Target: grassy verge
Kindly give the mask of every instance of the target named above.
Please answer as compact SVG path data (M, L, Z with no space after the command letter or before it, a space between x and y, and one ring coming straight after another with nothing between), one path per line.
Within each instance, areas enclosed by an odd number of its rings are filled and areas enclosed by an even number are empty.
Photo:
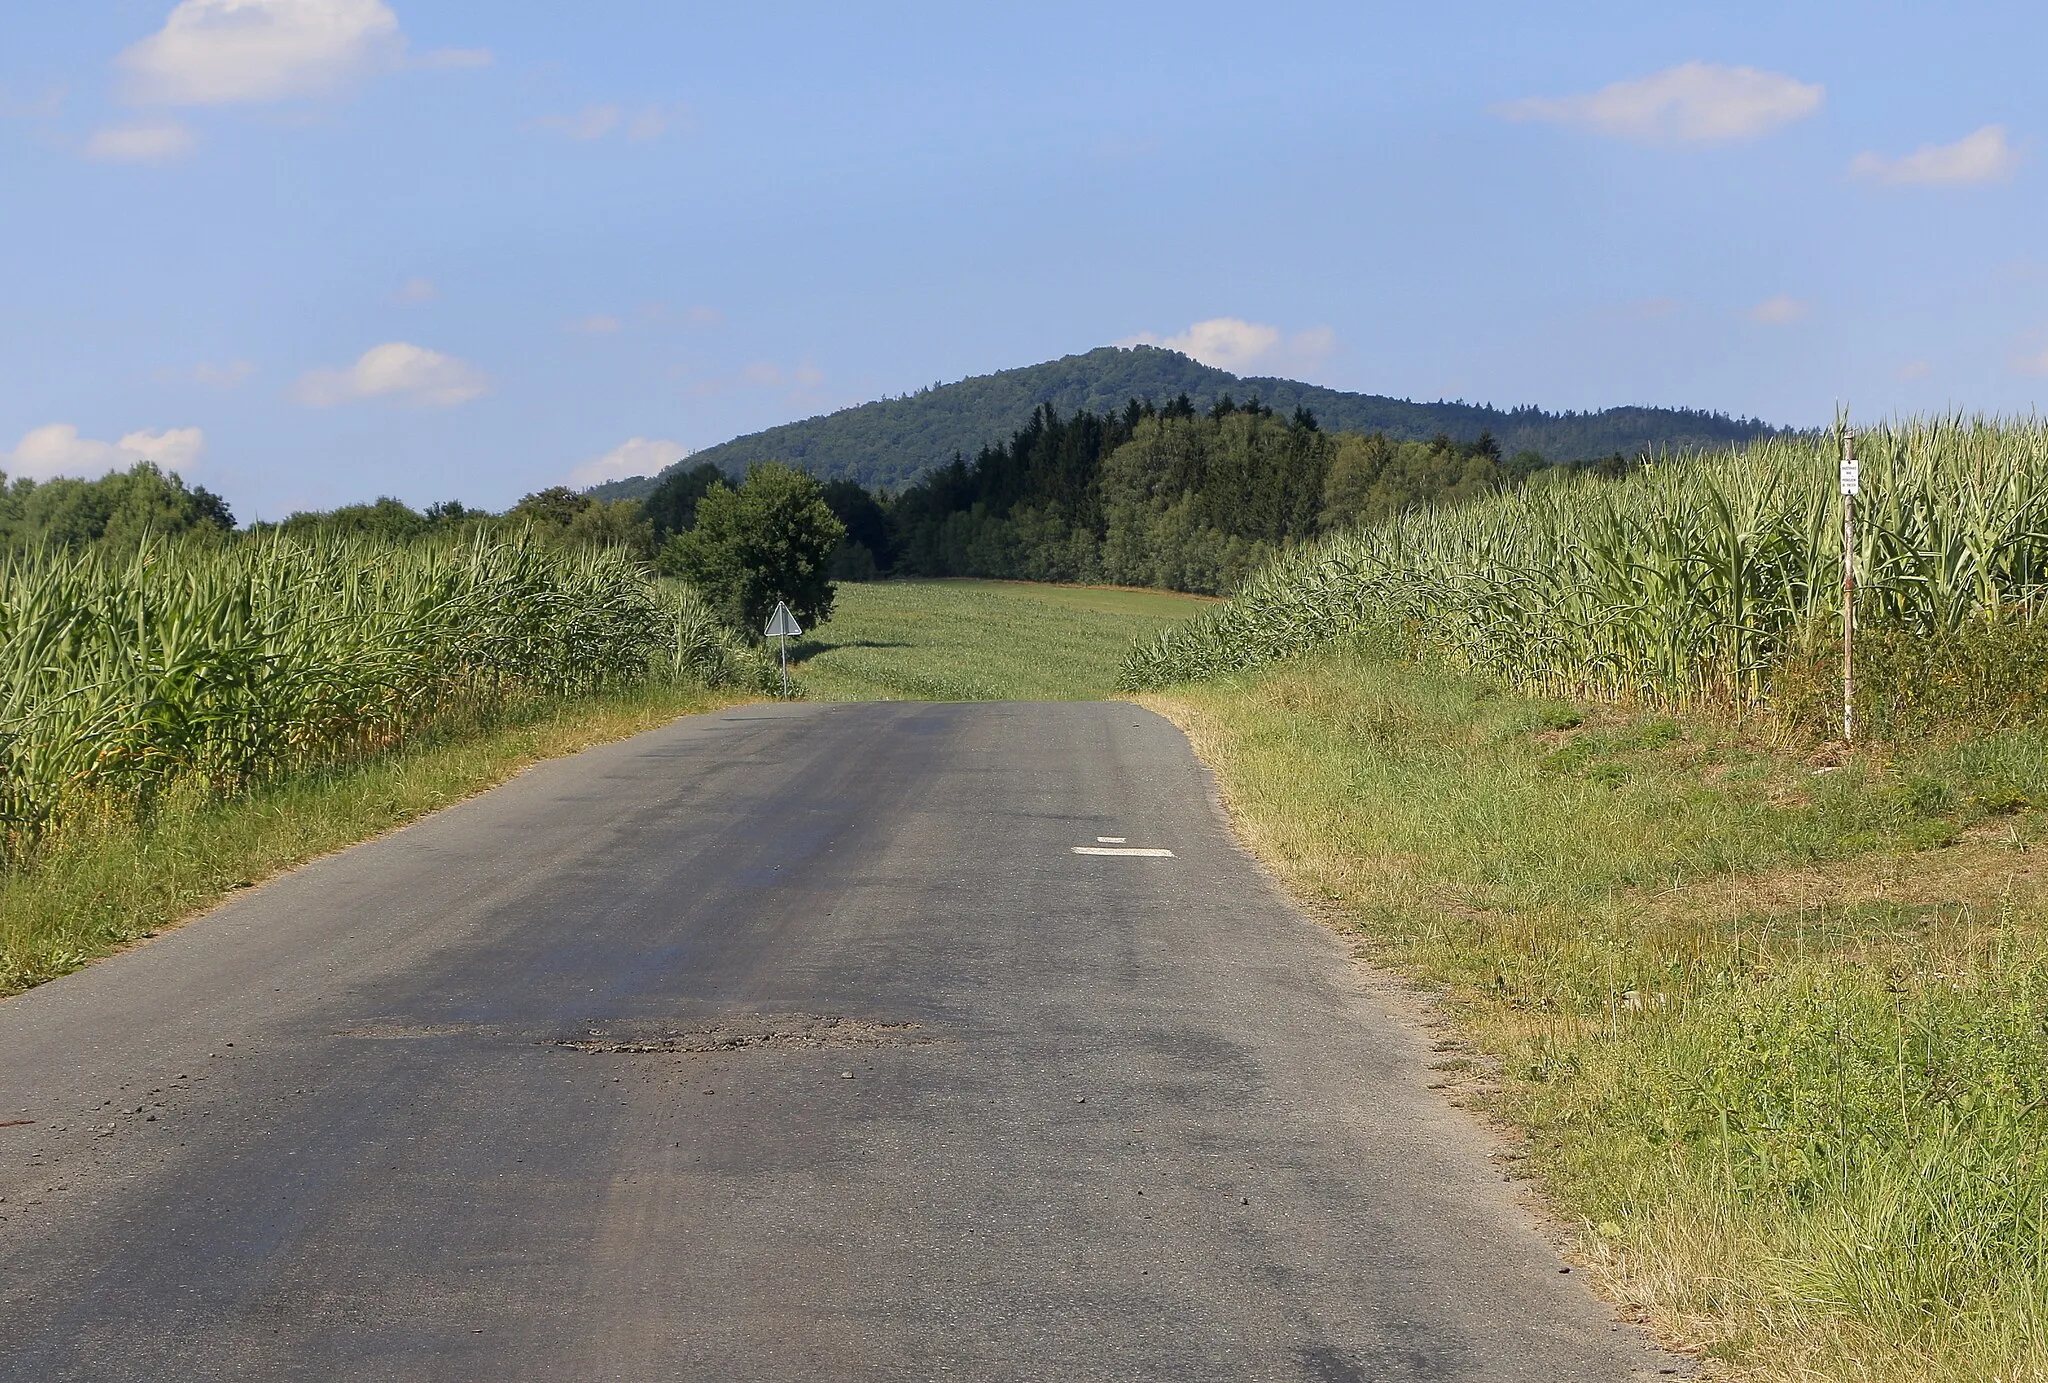
M1521 1130L1527 1165L1577 1231L1580 1254L1624 1305L1737 1376L1772 1380L2016 1380L2048 1377L2048 876L2036 803L2048 804L2048 733L2019 731L1837 760L1815 759L1742 728L1516 696L1351 647L1145 698L1187 728L1251 843L1301 897L1362 937L1376 955L1442 993L1472 1048L1445 1056L1445 1082Z
M1131 641L1188 618L1213 604L1205 598L1158 591L977 580L939 580L840 585L834 618L791 651L803 695L818 700L924 699L928 700L1091 699L1108 697Z
M0 873L0 994L12 993L69 972L123 945L152 935L211 906L231 891L423 816L497 784L536 762L639 733L683 715L748 698L669 685L648 685L569 700L537 703L491 726L456 726L357 764L292 778L235 800L212 804L164 803L148 824L75 829L21 870Z

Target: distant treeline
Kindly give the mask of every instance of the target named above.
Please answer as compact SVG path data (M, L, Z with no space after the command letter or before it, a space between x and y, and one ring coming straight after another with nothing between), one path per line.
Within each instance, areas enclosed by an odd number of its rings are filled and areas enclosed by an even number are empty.
M823 499L847 530L829 573L834 580L870 580L891 575L992 577L1063 582L1096 582L1225 594L1285 546L1422 505L1454 503L1584 469L1619 477L1629 468L1624 457L1554 464L1532 449L1505 456L1489 430L1463 443L1442 432L1428 442L1326 430L1305 406L1283 415L1254 396L1241 404L1225 394L1203 411L1183 392L1162 406L1137 398L1112 411L1061 413L1044 403L1008 439L985 446L971 462L959 455L893 494L842 478L822 482ZM401 543L521 534L551 547L621 547L672 572L683 570L677 538L694 528L699 503L713 487L733 483L718 465L672 467L644 498L604 500L559 486L532 493L501 514L446 501L418 511L393 497L251 525L249 534L370 536ZM95 481L21 481L0 488L0 542L12 548L134 542L145 534L226 538L235 520L220 498L145 464Z
M960 575L1150 586L1210 593L1227 592L1280 547L1425 504L1453 503L1519 484L1540 485L1569 469L1624 474L1624 457L1556 466L1529 449L1505 458L1490 432L1462 444L1443 434L1427 442L1393 440L1384 434L1326 433L1306 407L1284 416L1254 398L1241 405L1226 395L1202 413L1183 394L1162 407L1134 399L1112 414L1082 411L1063 419L1047 404L1007 441L985 447L971 464L959 456L886 502L891 547L871 554L877 568L919 575Z
M281 532L294 536L366 536L398 543L527 532L548 546L624 547L641 556L653 556L655 528L639 504L598 502L562 486L528 495L510 510L496 514L452 501L417 510L392 497L324 511L295 512L280 522L258 522L241 531L224 499L146 461L129 468L89 480L63 477L46 480L0 478L0 553L45 549L137 546L146 539L204 542Z
M0 554L46 546L74 548L103 544L137 544L147 535L163 537L226 537L236 525L226 501L202 487L187 487L183 480L146 462L96 480L58 478L42 481L24 478L10 482L0 473Z

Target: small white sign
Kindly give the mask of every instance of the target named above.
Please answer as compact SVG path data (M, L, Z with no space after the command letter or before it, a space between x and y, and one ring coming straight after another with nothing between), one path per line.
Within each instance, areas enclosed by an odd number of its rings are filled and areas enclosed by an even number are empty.
M785 602L779 602L770 618L764 632L766 637L797 637L803 632Z
M1840 493L1845 496L1855 496L1860 494L1860 461L1852 457L1841 460L1839 472Z

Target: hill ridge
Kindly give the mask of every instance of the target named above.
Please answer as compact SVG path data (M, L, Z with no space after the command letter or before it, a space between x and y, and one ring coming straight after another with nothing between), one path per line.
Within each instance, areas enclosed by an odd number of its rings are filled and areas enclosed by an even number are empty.
M1184 392L1203 411L1225 393L1242 402L1254 395L1284 415L1305 406L1327 430L1385 433L1400 440L1425 440L1442 431L1463 442L1491 430L1506 454L1533 449L1556 462L1658 450L1727 446L1782 431L1761 421L1704 410L1628 405L1596 411L1549 412L1529 404L1512 408L1438 400L1432 403L1338 390L1273 376L1241 376L1197 361L1179 352L1155 346L1107 346L1055 360L966 378L768 428L694 452L687 459L691 468L709 462L734 476L767 459L791 462L826 479L850 478L868 486L900 487L959 453L972 459L982 447L1005 439L1024 424L1039 404L1051 404L1062 414L1117 409L1133 396L1163 403ZM608 482L588 492L601 499L641 498L682 460L654 475Z

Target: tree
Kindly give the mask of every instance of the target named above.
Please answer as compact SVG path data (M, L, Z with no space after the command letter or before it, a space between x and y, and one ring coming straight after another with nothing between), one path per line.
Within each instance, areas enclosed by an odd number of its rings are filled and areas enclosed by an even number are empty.
M720 482L697 502L694 528L671 538L660 556L663 568L690 581L727 622L757 637L778 600L787 602L797 619L808 628L829 619L836 594L827 566L846 529L829 507L817 479L786 464L771 462L753 468L737 490Z
M641 515L652 524L655 542L662 543L673 534L687 531L694 526L698 503L713 486L724 481L724 475L716 465L707 462L687 470L679 466L666 473L653 491L641 503Z
M328 535L364 536L391 542L403 542L422 536L434 527L434 518L417 512L396 498L384 496L369 504L348 505L327 511L297 511L290 514L280 525L286 533L299 536Z
M133 546L148 538L223 537L235 529L234 518L224 500L202 487L188 487L176 473L165 473L150 462L140 462L125 472L114 472L95 480L60 478L39 482L25 478L9 484L0 473L0 550L44 544L72 548L98 544L113 547Z
M894 536L887 511L875 495L855 481L840 479L827 482L821 487L824 500L847 531L831 562L833 578L841 580L872 580L894 563Z
M539 530L561 545L574 548L623 548L637 558L645 559L654 556L656 546L651 526L642 516L640 503L628 500L598 501L576 512L567 525L559 530Z
M590 497L580 494L566 486L557 485L524 496L509 514L514 520L525 519L566 528L577 516L595 503Z

